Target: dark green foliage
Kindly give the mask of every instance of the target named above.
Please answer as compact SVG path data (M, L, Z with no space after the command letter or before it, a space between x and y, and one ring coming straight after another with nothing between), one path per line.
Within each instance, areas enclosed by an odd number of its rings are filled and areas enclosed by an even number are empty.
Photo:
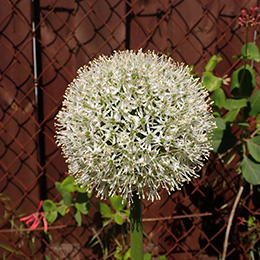
M260 94L260 90L255 91L256 85L255 71L248 63L248 61L260 62L260 54L257 46L253 43L246 43L241 50L241 55L234 57L241 60L244 64L235 71L231 77L230 92L233 96L231 98L226 96L226 94L220 86L226 79L214 76L212 71L221 59L220 55L214 55L205 68L202 79L205 86L211 93L211 97L214 102L213 106L216 123L218 128L213 131L212 143L214 152L219 153L223 158L229 154L238 154L241 158L238 167L238 173L241 172L245 180L251 184L255 185L260 184L260 137L259 132ZM235 135L234 131L238 132L239 128L239 134Z

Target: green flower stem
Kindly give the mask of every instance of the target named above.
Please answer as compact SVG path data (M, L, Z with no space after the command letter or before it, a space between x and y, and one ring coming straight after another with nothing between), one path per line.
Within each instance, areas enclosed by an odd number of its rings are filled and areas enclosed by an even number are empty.
M133 202L131 203L130 212L130 229L131 249L131 259L134 260L143 260L143 241L142 220L142 201L136 193L134 193L133 198Z

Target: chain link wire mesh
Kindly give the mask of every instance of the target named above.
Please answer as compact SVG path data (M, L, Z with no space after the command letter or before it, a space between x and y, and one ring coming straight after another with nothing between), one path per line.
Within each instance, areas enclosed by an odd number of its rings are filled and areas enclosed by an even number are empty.
M212 54L220 53L223 60L216 73L222 76L229 75L238 65L239 61L233 60L232 55L239 54L245 39L245 32L239 26L237 21L241 9L259 5L258 1L248 0L108 0L2 0L0 4L0 46L1 56L0 111L0 235L0 259L112 259L117 245L114 240L110 241L107 257L103 256L104 250L101 245L106 234L98 233L101 224L95 209L95 199L92 203L90 213L84 218L82 227L78 227L70 214L50 227L51 240L45 236L41 227L32 232L21 226L20 217L36 211L40 200L48 198L55 200L60 199L55 187L55 182L63 180L66 166L55 143L53 122L63 98L63 94L67 85L75 76L77 69L102 53L108 55L115 50L143 48L144 52L149 49L169 54L177 61L193 65L196 73L200 75ZM145 252L150 252L156 258L160 255L165 255L169 259L219 259L222 253L225 232L229 215L238 191L239 181L236 163L240 158L234 158L227 168L224 163L213 155L203 170L199 179L194 180L181 191L169 195L162 191L160 201L153 202L143 201L143 207L145 242ZM228 259L249 259L255 247L259 247L259 229L255 227L239 226L234 222L231 233L227 255ZM259 187L245 186L246 191L242 197L236 215L247 218L254 216L259 223ZM89 242L94 235L100 238L100 243L93 247L89 247ZM250 41L254 40L259 44L259 32L251 30ZM260 67L255 64L258 83ZM126 241L125 248L129 246Z

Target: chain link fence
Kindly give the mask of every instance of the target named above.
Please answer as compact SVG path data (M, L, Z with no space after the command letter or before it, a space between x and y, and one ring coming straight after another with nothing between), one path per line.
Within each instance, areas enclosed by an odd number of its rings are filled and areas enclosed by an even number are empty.
M232 55L238 55L245 40L245 32L238 26L238 17L242 8L259 5L259 1L246 0L71 0L0 0L0 49L1 53L0 116L0 259L114 259L113 253L118 246L115 240L109 241L108 251L104 257L103 243L106 239L106 234L99 233L100 227L100 219L95 208L95 198L91 203L90 211L79 228L70 214L50 227L51 240L40 227L33 232L22 226L19 217L35 212L41 199L60 200L59 195L55 187L55 182L63 180L66 166L55 143L54 118L61 104L67 84L75 77L76 70L100 54L110 55L114 50L134 49L153 50L165 53L173 57L176 61L194 65L194 71L200 76L207 62L212 55L218 53L222 56L223 60L216 72L220 76L230 75L240 62L232 59ZM195 180L170 196L162 190L160 201L153 202L143 201L143 208L145 239L145 252L152 253L155 260L160 254L170 259L220 259L229 215L239 188L239 177L236 171L237 158L227 167L213 154L210 160L201 173L201 177ZM240 226L235 223L232 228L227 255L228 259L260 259L252 257L255 248L260 246L257 226ZM246 191L242 197L235 217L255 217L257 224L259 220L259 187L244 186ZM251 41L259 42L259 32L251 30L249 35ZM95 236L99 238L99 243L91 247L89 241ZM260 69L256 67L258 83ZM125 248L129 246L126 241Z

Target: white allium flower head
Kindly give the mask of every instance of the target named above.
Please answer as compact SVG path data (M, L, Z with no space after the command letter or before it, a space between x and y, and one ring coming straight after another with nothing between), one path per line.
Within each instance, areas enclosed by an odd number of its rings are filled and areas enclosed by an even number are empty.
M204 160L208 158L211 149L210 138L212 130L215 126L211 112L210 103L207 92L200 82L191 75L189 67L174 63L172 59L164 55L160 56L150 51L143 53L141 49L137 52L127 50L116 52L110 56L101 56L78 70L78 75L69 86L66 91L62 107L56 117L57 143L61 148L68 164L70 174L75 177L76 182L88 187L89 191L97 190L97 196L104 198L118 194L130 201L134 191L144 198L153 200L161 198L158 193L160 188L165 188L168 192L180 189L184 182L190 181L192 177L197 177L197 171L201 169Z

